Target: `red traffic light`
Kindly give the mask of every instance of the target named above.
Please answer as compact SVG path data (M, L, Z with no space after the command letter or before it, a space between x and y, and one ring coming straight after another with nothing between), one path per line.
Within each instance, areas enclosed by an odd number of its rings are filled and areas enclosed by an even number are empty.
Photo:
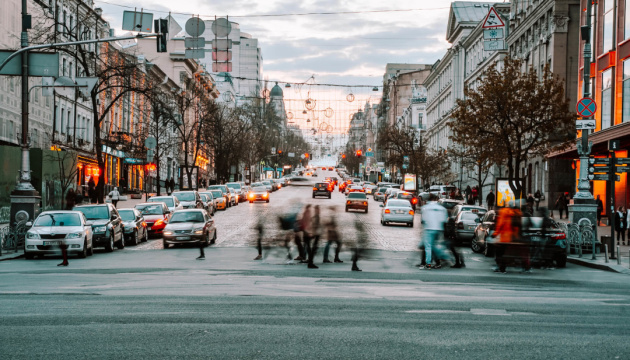
M307 153L305 153L304 156L305 158L309 158L309 154Z
M359 157L363 156L362 155L362 150L357 150L356 152L356 156Z
M346 155L344 154L342 154L342 158L345 159L346 157Z

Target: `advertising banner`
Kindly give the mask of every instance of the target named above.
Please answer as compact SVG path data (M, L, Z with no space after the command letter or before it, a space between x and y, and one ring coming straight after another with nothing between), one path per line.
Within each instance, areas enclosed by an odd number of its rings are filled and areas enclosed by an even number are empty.
M416 175L414 174L405 174L404 179L403 190L408 191L416 191Z
M509 179L499 178L496 181L496 205L500 207L508 206L510 201L515 200L515 196L509 185Z

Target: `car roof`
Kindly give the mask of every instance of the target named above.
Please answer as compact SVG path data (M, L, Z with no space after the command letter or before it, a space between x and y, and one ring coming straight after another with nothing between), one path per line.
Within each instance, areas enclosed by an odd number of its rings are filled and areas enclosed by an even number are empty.
M199 209L195 208L196 209L184 209L178 210L174 213L187 212L207 212L203 209Z
M77 210L47 210L49 211L44 211L39 214L39 215L48 214L62 213L73 214L80 214L82 215L83 213Z
M140 203L135 205L135 206L144 205L152 205L161 204L166 205L166 203L162 202L147 202L143 203Z

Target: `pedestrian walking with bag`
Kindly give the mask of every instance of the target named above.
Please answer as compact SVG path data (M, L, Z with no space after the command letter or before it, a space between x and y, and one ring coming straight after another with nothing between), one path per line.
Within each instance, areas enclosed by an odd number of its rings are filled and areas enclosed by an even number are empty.
M597 207L597 216L598 226L601 226L601 220L604 208L603 202L602 201L600 197L600 195L597 195L596 201ZM630 234L629 237L630 239Z
M116 207L120 197L120 194L117 187L115 187L109 194L110 197L113 205Z
M353 250L352 264L351 271L355 271L359 272L363 271L358 267L358 260L361 258L362 252L365 247L367 243L367 235L365 227L363 223L355 216L354 225L356 232L356 241L354 245Z
M568 209L565 197L563 194L560 194L557 199L555 203L555 207L559 212L559 220L561 220L563 216L563 211L565 211L565 209ZM568 217L568 212L567 214L567 219Z

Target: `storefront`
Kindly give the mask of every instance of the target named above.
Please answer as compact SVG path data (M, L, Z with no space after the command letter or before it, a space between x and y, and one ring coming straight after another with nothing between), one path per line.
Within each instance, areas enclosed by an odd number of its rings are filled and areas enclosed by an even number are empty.
M93 183L97 184L100 176L100 171L98 167L98 161L89 157L78 155L77 158L77 189L82 189L84 196L88 195L88 184L91 178L95 182Z

